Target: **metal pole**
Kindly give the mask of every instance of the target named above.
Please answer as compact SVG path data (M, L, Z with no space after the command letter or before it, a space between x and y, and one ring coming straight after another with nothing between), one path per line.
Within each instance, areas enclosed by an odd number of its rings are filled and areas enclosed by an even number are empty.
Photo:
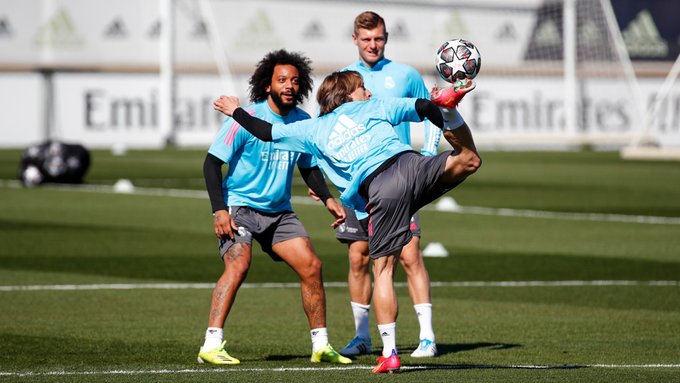
M577 30L576 7L576 0L564 0L563 9L563 48L564 82L564 96L565 128L566 132L572 132L575 136L584 133L579 131L577 114L578 112L577 64L576 66L577 56L576 46L577 42L576 35Z
M174 120L175 93L174 72L174 0L160 0L160 15L161 35L160 39L159 76L159 115L160 132L167 134L166 139L166 145L172 145L176 143L176 134Z
M229 61L220 35L217 22L211 5L209 0L201 0L199 1L202 19L206 22L211 49L223 86L222 92L236 95L237 91L234 82L229 65Z

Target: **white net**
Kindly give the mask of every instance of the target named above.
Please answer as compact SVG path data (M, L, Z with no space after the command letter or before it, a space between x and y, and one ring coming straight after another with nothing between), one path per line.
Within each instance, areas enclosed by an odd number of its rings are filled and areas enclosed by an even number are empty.
M633 135L629 144L620 151L623 159L666 160L680 160L680 83L678 79L680 72L680 54L678 57L666 76L657 93L653 95L644 113L642 123L639 128L633 131Z
M502 148L511 143L524 147L576 147L585 145L617 147L627 142L635 125L638 105L635 75L620 38L617 26L611 16L608 2L597 0L543 1L530 13L531 29L522 59L519 63L501 68L493 68L494 96L508 100L495 105L496 109L488 112L494 116L495 134L487 139ZM487 80L480 77L479 84Z

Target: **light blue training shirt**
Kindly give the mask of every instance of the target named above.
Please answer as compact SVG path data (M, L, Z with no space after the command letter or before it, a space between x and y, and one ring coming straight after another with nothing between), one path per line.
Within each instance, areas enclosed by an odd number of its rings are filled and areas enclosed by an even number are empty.
M208 152L229 165L228 172L222 182L226 206L247 206L267 213L276 213L292 209L290 201L291 197L290 190L295 164L302 168L316 167L316 161L310 154L302 154L298 151L291 151L275 148L273 142L262 142L231 118L227 118L223 123ZM296 108L283 117L274 113L266 100L243 107L248 113L273 124L285 124L310 119L309 115L301 109Z
M383 58L370 69L363 61L359 60L341 70L353 70L359 72L363 78L365 88L371 91L373 98L399 98L404 97L430 99L429 92L424 83L422 77L416 69L408 65L396 62ZM436 155L438 151L438 146L441 136L441 130L426 119L424 125L425 141L421 153L425 155ZM410 123L406 121L394 127L400 140L406 144L411 145Z
M314 155L319 165L329 179L341 193L340 198L344 205L352 208L365 215L365 202L358 192L361 182L374 171L386 160L398 153L412 150L410 145L403 143L396 134L393 126L405 121L421 121L415 108L416 98L394 98L380 99L376 98L365 101L349 102L341 105L332 112L318 118L286 124L273 124L272 129L272 138L277 148L307 153Z

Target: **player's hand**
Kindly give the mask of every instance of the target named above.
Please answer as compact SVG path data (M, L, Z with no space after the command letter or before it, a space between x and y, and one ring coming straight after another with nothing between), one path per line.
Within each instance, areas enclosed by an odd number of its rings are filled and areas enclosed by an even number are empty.
M331 224L331 227L335 229L345 221L346 217L346 213L343 206L337 203L334 198L329 198L325 203L326 207L331 214L337 219Z
M316 201L320 201L320 199L316 193L310 188L308 188L308 195L313 199Z
M214 109L221 112L226 115L231 117L236 109L240 106L238 97L234 96L226 96L222 95L218 99L214 101L213 105Z
M233 240L234 238L234 232L239 230L238 228L227 210L218 210L214 212L214 229L216 237L219 238L226 236Z

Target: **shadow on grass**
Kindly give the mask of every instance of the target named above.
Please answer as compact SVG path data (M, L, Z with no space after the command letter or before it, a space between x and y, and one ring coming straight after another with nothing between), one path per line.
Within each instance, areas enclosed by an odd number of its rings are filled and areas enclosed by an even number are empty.
M309 355L293 355L290 354L286 355L268 355L263 359L266 361L287 361L301 359L309 358L311 354Z
M476 343L454 344L445 344L437 343L437 348L439 356L440 355L450 354L467 351L470 351L484 348L492 350L502 350L514 348L523 346L519 344L504 343L482 342Z
M449 354L485 348L491 350L504 350L523 346L519 344L484 342L480 342L478 343L456 344L437 344L438 354L441 355ZM263 359L267 361L286 361L309 358L305 355L268 355ZM358 357L349 357L354 361L361 360L362 362L368 357L372 356L376 358L380 355L380 349L375 349L369 354L365 354ZM410 353L407 346L397 346L401 350L402 358L409 355ZM431 361L435 359L421 359L424 361Z
M514 370L521 369L560 370L565 370L589 368L589 366L577 365L507 365L497 365L489 364L491 365L475 364L434 364L430 365L425 365L413 366L403 365L400 372L401 374L432 370L474 370L497 369L512 369Z

